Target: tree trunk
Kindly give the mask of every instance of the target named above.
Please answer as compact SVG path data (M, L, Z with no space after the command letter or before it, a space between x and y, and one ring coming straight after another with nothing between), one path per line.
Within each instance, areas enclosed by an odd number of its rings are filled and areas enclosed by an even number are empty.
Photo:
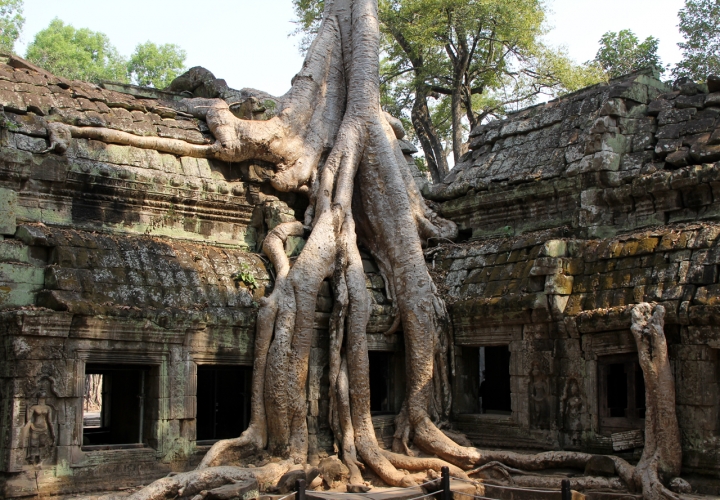
M413 107L411 113L412 123L422 147L434 183L440 183L449 172L449 168L446 156L443 148L431 119L430 113L427 102L427 92L423 85L417 85L415 91L415 97Z
M665 310L663 306L643 303L636 306L632 312L632 330L637 346L640 365L644 376L646 396L645 439L645 447L634 474L634 479L638 488L642 490L646 499L652 500L678 497L665 488L663 483L668 484L672 478L679 476L681 470L682 452L679 427L676 415L674 378L669 361L667 344L664 332L664 320Z
M401 31L396 29L390 24L386 24L393 37L405 53L412 66L415 77L414 91L415 95L411 116L414 129L420 142L434 183L440 183L449 172L449 168L445 151L433 124L427 102L429 88L424 79L424 60L422 55L418 53L418 49L408 42Z
M462 89L458 87L454 87L451 96L452 137L453 150L453 154L455 165L460 164L460 159L463 154L463 129L462 120L464 112L463 111L463 104Z

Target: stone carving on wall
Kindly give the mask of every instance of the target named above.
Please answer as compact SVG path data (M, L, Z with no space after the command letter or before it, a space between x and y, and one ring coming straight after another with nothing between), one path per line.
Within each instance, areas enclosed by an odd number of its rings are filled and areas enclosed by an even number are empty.
M546 428L550 422L551 410L550 400L551 396L550 381L548 376L549 368L543 365L542 361L537 359L532 361L530 373L530 407L531 425L542 428Z
M36 382L34 391L29 391L32 395L27 402L26 409L25 423L21 432L20 441L26 452L24 461L31 466L37 466L46 463L53 462L57 436L55 425L57 418L57 412L55 406L47 399L57 396L54 377L42 375Z
M54 421L56 417L56 412L53 406L46 403L47 394L44 390L38 392L37 402L26 410L26 423L23 429L21 438L26 450L26 462L30 465L39 465L52 456L53 448L55 447L56 435L54 427Z
M568 436L568 445L575 447L580 445L581 434L583 427L582 417L583 407L583 401L581 396L580 387L578 380L574 378L570 378L566 383L561 402L561 426Z

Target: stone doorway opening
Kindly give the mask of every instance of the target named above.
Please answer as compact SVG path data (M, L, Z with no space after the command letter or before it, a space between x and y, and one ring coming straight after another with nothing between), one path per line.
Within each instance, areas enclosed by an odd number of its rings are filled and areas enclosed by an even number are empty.
M601 430L606 433L632 429L644 429L645 407L645 388L643 374L638 362L636 353L627 355L605 356L598 359L599 405Z
M369 360L370 384L370 408L372 413L377 414L390 413L390 393L391 389L390 382L390 358L391 356L389 352L373 351L368 352Z
M147 410L146 399L150 382L150 367L132 365L88 364L85 369L85 378L86 388L83 403L83 449L96 449L100 447L132 447L143 446L146 441L145 424Z
M511 403L510 362L510 353L508 345L481 347L478 350L479 366L479 386L478 395L480 399L480 405L483 413L510 415L512 410Z
M197 370L197 419L196 423L198 444L210 444L221 439L231 438L239 436L249 425L252 372L252 367L244 366L200 365Z
M386 415L398 413L402 404L405 383L404 372L404 361L401 354L388 351L369 351L370 399L370 407L372 415Z

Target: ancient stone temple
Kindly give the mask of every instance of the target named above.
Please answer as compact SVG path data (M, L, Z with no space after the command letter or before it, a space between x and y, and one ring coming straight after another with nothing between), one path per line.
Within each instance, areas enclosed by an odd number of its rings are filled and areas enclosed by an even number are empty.
M274 287L274 271L260 249L264 236L279 223L301 219L308 202L298 195L276 192L268 183L273 168L261 162L227 163L102 141L91 134L97 126L148 139L171 138L194 146L215 142L205 123L174 108L171 103L189 95L226 98L238 117L260 121L274 114L274 97L255 90L234 91L208 73L179 82L166 91L115 84L95 85L56 77L8 55L0 66L0 387L0 497L41 498L131 487L195 466L215 440L238 436L248 424L257 301ZM461 238L426 249L427 264L446 300L452 319L452 425L480 447L526 450L579 450L638 458L644 444L645 388L630 327L630 307L642 301L662 303L677 394L677 412L683 440L683 474L698 492L718 494L720 470L720 84L667 86L651 72L639 72L517 113L472 130L469 151L443 184L432 185L414 168L412 144L402 142L411 173L441 215L459 225ZM373 310L369 325L371 408L378 437L389 446L404 393L403 332L384 334L393 323L394 309L374 260L362 256ZM328 320L333 304L329 289L319 296L307 391L310 457L322 456L333 449L328 420ZM58 121L91 131L58 147L51 130ZM303 238L289 237L285 249L292 259L304 247Z

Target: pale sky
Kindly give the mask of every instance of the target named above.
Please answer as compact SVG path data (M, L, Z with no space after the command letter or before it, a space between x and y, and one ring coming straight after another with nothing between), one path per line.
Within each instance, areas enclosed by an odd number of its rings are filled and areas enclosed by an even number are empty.
M129 57L137 44L150 40L156 43L176 43L187 51L187 67L199 65L207 68L234 88L252 87L280 96L289 89L291 79L301 66L302 60L297 49L297 39L287 36L294 29L292 0L211 0L206 2L191 0L25 0L26 25L21 40L16 49L21 55L37 32L46 27L55 16L77 28L87 28L105 33L124 56ZM545 0L552 11L547 24L552 27L546 41L555 46L564 45L577 63L592 59L597 51L599 38L607 31L632 30L642 39L651 35L660 39L660 55L664 63L677 63L681 56L676 44L681 38L677 30L677 12L684 4L684 0Z

